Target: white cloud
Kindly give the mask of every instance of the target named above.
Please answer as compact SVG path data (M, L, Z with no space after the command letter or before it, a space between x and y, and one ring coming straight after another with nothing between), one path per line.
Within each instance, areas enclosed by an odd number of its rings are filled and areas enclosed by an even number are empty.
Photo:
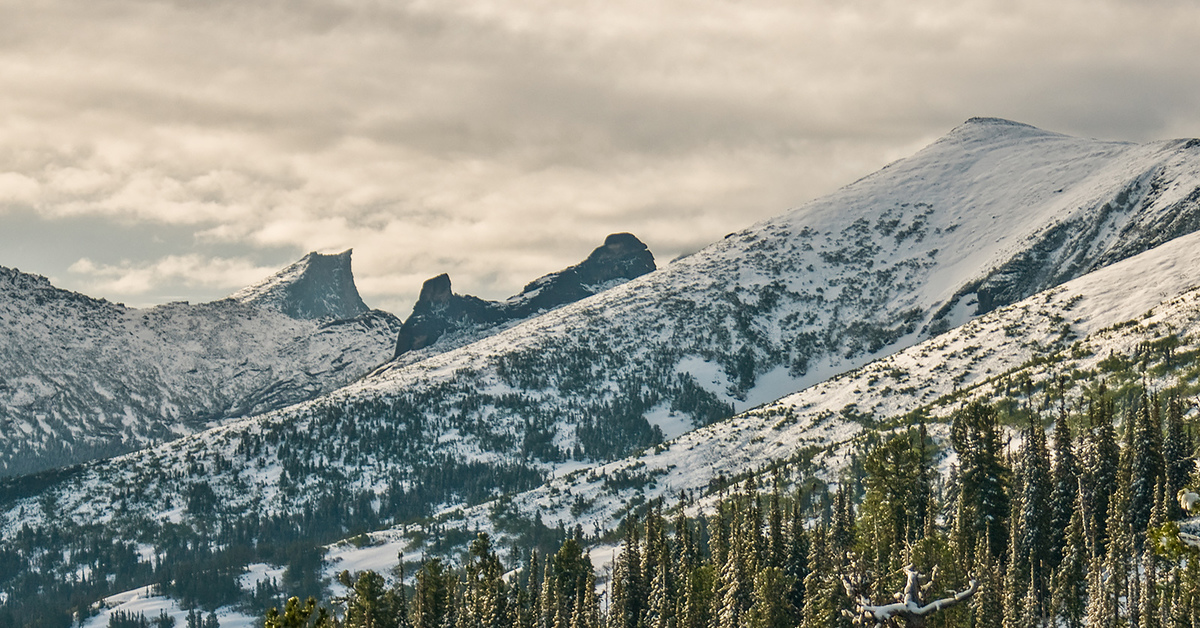
M189 287L202 288L240 286L248 285L273 273L276 269L257 266L245 259L206 258L198 255L172 256L148 261L124 261L118 264L98 264L87 258L81 258L68 267L69 272L85 278L90 287L102 293L124 296L136 296L145 294L160 288L165 284L179 284Z
M39 183L30 177L16 172L0 172L0 213L4 210L6 205L30 205L39 197L40 187Z

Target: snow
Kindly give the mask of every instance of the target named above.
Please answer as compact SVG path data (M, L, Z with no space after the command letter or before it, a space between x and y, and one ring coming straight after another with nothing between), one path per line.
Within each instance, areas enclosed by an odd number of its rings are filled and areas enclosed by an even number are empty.
M671 440L689 431L694 427L688 415L672 411L668 403L660 403L645 414L645 418L651 425L659 428L663 435L664 440Z
M176 626L187 626L188 611L183 609L172 599L154 594L151 587L142 587L105 598L102 602L98 614L86 620L81 624L81 628L103 628L108 625L111 615L116 612L131 614L141 614L152 620L164 612L175 619ZM253 628L258 625L258 618L248 616L228 608L223 608L216 611L220 628Z
M246 571L239 579L239 585L244 590L252 592L259 583L272 581L279 582L287 568L261 563L254 563L246 566Z

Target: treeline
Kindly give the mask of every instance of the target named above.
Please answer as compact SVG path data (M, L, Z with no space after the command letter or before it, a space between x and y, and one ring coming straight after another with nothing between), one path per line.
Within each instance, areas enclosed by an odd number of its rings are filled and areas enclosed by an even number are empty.
M291 600L283 611L267 615L267 627L311 625L388 628L845 628L854 623L900 626L898 620L861 611L882 608L909 584L912 571L934 577L924 590L930 599L959 592L962 603L911 620L908 625L975 628L1095 627L1191 628L1200 617L1200 555L1180 543L1175 521L1186 515L1174 497L1192 482L1194 445L1179 399L1159 399L1144 393L1119 416L1104 388L1080 414L1059 414L1049 440L1042 418L1034 417L1016 431L1004 430L996 407L977 402L958 410L951 422L949 444L955 460L947 476L937 471L938 449L921 425L877 439L849 468L829 499L814 499L808 482L792 482L785 471L750 476L700 515L686 516L682 510L703 510L684 499L678 513L664 513L659 502L624 523L621 553L599 587L578 535L544 560L532 551L522 565L504 567L485 534L477 537L463 566L451 572L439 558L424 562L409 585L386 586L384 577L368 572L340 576L349 593L326 608Z

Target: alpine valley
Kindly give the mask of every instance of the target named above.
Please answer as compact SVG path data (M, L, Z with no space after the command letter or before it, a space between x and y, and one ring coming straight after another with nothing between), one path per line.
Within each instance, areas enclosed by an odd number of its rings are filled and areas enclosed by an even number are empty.
M750 520L725 514L730 494L787 496L798 528L825 535L842 514L872 509L872 453L919 428L940 507L922 523L920 538L952 535L960 452L963 408L991 407L1014 453L1043 427L1077 422L1100 402L1124 410L1150 406L1149 393L1177 400L1184 422L1200 384L1200 139L1133 144L1071 137L1004 120L976 117L919 152L833 193L735 233L689 256L656 267L649 249L631 234L614 234L578 265L534 281L503 303L454 294L447 276L429 279L407 321L365 306L353 284L349 255L310 255L272 277L213 304L173 303L140 311L54 288L40 277L0 268L0 535L0 625L102 625L149 597L167 611L216 610L223 626L257 617L292 596L342 597L348 622L357 592L352 574L440 556L453 565L481 531L511 566L528 565L531 550L553 553L571 536L603 564L637 543L633 522L674 512L685 530L691 517L713 516L713 540ZM615 559L609 603L615 602L630 566ZM630 626L654 626L661 609L636 616ZM509 575L534 585L536 566ZM476 542L471 560L491 560Z

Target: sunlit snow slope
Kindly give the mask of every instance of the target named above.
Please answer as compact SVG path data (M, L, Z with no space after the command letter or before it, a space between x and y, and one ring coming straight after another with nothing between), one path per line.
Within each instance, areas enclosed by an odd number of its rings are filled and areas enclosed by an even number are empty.
M721 423L704 427L627 459L561 475L541 487L503 500L503 507L488 503L466 511L452 523L464 530L487 530L504 539L502 518L578 523L586 530L614 528L630 506L661 498L670 507L683 491L702 495L718 477L732 478L779 461L805 460L818 475L834 482L855 439L867 431L907 425L906 414L922 409L932 423L941 420L973 398L985 398L997 388L1026 377L1036 382L1078 372L1096 372L1100 363L1117 355L1126 360L1167 337L1176 338L1179 355L1200 350L1200 234L1192 234L995 311L944 334ZM375 539L409 551L421 550L395 530L378 534ZM1176 383L1145 373L1144 382L1159 390ZM350 560L374 550L344 547L336 553ZM1194 386L1200 376L1200 364L1181 371ZM945 435L944 426L933 425L933 433Z

